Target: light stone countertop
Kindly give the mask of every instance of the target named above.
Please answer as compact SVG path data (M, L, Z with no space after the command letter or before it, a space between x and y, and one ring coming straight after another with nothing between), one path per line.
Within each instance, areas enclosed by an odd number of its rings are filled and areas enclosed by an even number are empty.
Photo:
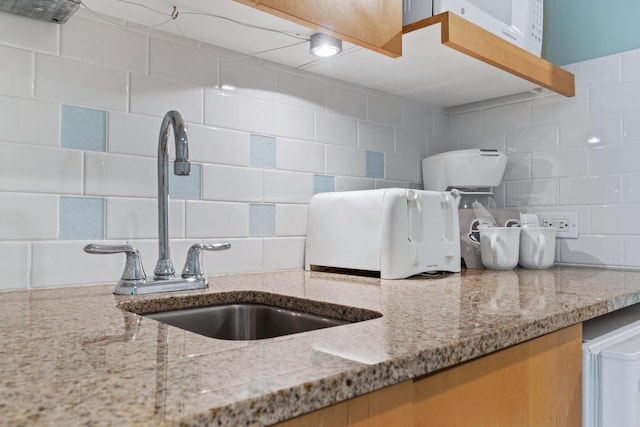
M556 267L546 271L518 270L505 272L473 270L437 278L385 280L316 272L294 271L212 276L208 290L129 297L113 296L113 284L0 293L0 425L20 426L125 425L267 425L513 345L640 301L640 272L586 268ZM238 290L258 291L375 310L384 317L352 324L270 339L251 341L226 341L204 337L120 310L116 304L169 304L185 294L195 301L207 294Z

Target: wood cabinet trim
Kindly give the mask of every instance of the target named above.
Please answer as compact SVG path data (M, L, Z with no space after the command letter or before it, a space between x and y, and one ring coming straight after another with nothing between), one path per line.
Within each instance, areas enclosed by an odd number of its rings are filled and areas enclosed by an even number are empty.
M396 1L344 0L233 0L239 3L258 9L315 30L321 31L341 39L394 58L402 56L402 9ZM359 17L355 21L352 17ZM343 13L334 13L341 10Z
M573 74L512 44L466 20L450 12L444 13L413 23L403 27L403 34L419 30L431 25L441 24L441 43L451 48L524 79L565 96L571 97L575 95L575 83Z

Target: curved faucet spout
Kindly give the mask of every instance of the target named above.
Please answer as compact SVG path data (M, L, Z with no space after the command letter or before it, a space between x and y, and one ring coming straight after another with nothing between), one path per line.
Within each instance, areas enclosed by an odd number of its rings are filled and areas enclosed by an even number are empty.
M179 112L173 110L166 113L163 119L159 135L157 167L158 177L158 216L159 238L159 257L154 272L154 278L160 280L174 278L175 272L170 256L169 241L168 203L169 183L169 176L168 172L169 164L168 144L170 128L173 128L174 135L175 149L174 174L179 175L190 175L190 167L188 141L184 121Z

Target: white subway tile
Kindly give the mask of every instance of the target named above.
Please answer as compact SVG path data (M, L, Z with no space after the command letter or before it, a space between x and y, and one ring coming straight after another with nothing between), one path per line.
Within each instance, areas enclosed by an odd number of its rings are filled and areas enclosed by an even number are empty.
M491 148L505 150L505 139L506 137L504 132L499 132L497 133L492 133L461 137L460 140L460 149L481 148Z
M325 85L323 82L288 73L278 72L278 93L277 101L281 103L315 110L324 111L326 102L325 99Z
M608 86L593 87L589 91L589 97L590 116L596 116L619 112L640 107L640 80L635 80Z
M302 139L307 140L314 140L314 135L315 121L313 111L299 108L276 104L268 104L265 109L265 133L276 136Z
M149 38L149 74L159 77L183 82L205 87L213 87L218 81L218 58L200 49L196 49L173 43L169 41L153 37Z
M640 109L634 109L623 112L623 141L640 141Z
M303 236L307 234L308 206L303 204L302 205L294 204L277 204L275 208L275 230L276 236Z
M568 71L572 72L575 77L575 85L577 89L588 88L600 85L615 83L620 81L621 73L621 55L615 54L573 64L566 67Z
M427 138L427 150L426 155L429 156L449 151L458 149L459 145L450 138L445 137L441 136L430 136L430 134ZM504 140L501 145L504 146ZM504 135L501 136L504 138Z
M187 130L190 148L190 156L192 161L221 164L244 166L249 166L249 148L250 134L245 132L235 131L205 126L190 124Z
M90 195L153 197L157 196L157 163L156 159L104 153L85 152L85 194Z
M83 247L89 243L120 244L125 243L120 241L106 241L102 242L84 241L49 241L47 242L34 242L32 250L32 287L38 288L42 287L63 286L77 284L100 283L116 283L121 276L125 265L125 258L124 254L104 255L88 254L83 251Z
M631 174L622 176L623 199L623 203L640 203L640 174Z
M385 172L384 174L385 178L392 180L400 180L404 181L417 182L419 181L418 172L418 167L420 163L416 157L402 156L390 154L385 154L384 160L385 162Z
M519 181L507 182L505 185L505 202L506 206L520 208L526 206L531 206L558 205L558 189L556 180L537 180L535 181Z
M37 195L0 193L0 240L31 240L56 239L58 234L58 197L51 195Z
M234 87L236 93L251 97L268 100L273 100L277 99L278 75L277 71L250 60L220 60L221 72L221 85L229 85Z
M640 78L640 50L636 49L622 52L621 56L622 64L622 80L632 80Z
M491 133L505 130L521 128L531 124L531 102L521 102L487 109L483 111L483 133Z
M559 134L557 124L546 124L508 131L506 135L506 148L509 153L522 153L557 149Z
M30 249L30 244L26 242L0 242L0 260L2 260L2 279L0 282L0 290L4 290L23 289L29 287L29 271Z
M434 112L431 110L408 104L404 104L403 109L403 128L419 132L432 134L434 130Z
M587 175L589 170L588 149L574 149L572 150L567 150L544 152L540 152L531 154L531 166L532 178L536 179L556 177L571 176Z
M529 180L531 176L530 154L510 154L507 159L507 163L503 179L504 181L525 180Z
M178 110L186 122L202 123L203 111L203 88L153 77L131 74L130 81L130 112L135 113L161 117L171 110Z
M16 191L49 193L80 194L82 190L82 152L74 150L63 150L51 148L16 144L0 144L0 191Z
M258 202L262 201L263 173L261 169L255 169L244 167L239 167L219 165L204 165L203 172L203 181L202 196L204 200Z
M532 124L539 124L574 119L586 118L588 115L588 94L587 90L578 90L574 97L567 97L560 95L555 95L532 100Z
M621 115L617 114L595 117L585 119L576 119L560 122L560 146L564 148L571 147L583 147L595 144L607 144L621 141L622 135Z
M358 122L358 148L374 151L392 153L394 152L395 139L394 128L367 122Z
M402 127L402 118L403 107L402 103L395 100L372 95L367 95L367 104L368 110L367 117L368 121L395 127Z
M623 239L624 265L628 267L640 267L640 237L632 236L630 237L628 236Z
M61 26L51 23L11 14L2 13L0 16L0 39L4 43L11 44L41 52L58 53L58 36Z
M304 265L304 257L305 237L289 237L287 238L279 237L277 238L267 238L263 240L264 250L264 263L263 268L268 271L271 270L294 269L301 269Z
M451 115L446 113L436 112L434 114L434 136L440 136L448 138L452 136L451 131L452 126L451 123Z
M0 93L4 93L17 96L30 97L31 93L33 78L33 54L27 51L4 46L0 46L0 56L4 64L0 68Z
M640 144L634 143L623 143L596 147L590 150L589 161L589 171L591 175L625 173L636 172L640 172L640 162L637 161L640 157Z
M273 170L264 170L264 202L287 203L308 203L313 193L313 174L291 172L285 172Z
M327 93L327 110L335 114L339 114L363 120L367 118L367 95L358 90L336 85L328 84L326 89Z
M318 112L316 115L316 126L315 133L317 141L332 144L355 147L357 144L357 121L351 118L327 113Z
M427 139L427 135L424 133L412 131L404 129L396 128L395 133L396 145L395 150L396 154L408 155L418 157L426 157Z
M0 141L25 143L56 147L60 147L60 108L58 104L51 103L6 96L0 96L0 128L2 132L0 136Z
M367 178L360 178L344 176L336 176L335 189L337 191L349 191L364 190L375 189L375 180Z
M159 234L158 227L158 199L116 198L107 198L106 239L147 239L158 238ZM185 208L184 201L177 201L171 200L169 204L169 229L171 238L184 238Z
M61 30L61 55L89 62L139 73L147 73L147 36L117 26L78 17L60 26Z
M110 112L108 122L108 152L115 153L156 157L158 149L158 139L161 123L160 119L145 116L115 112ZM188 136L191 128L189 125L188 130Z
M278 138L276 144L277 144L276 155L276 168L280 170L285 170L323 173L325 164L324 144L303 141L291 139Z
M265 103L241 95L229 94L214 90L205 90L205 124L215 126L252 132L261 133L265 132Z
M375 182L375 187L376 189L387 188L409 188L409 184L408 182L404 182L392 180L376 179Z
M590 208L590 232L594 234L621 235L640 235L640 221L637 220L640 218L640 206L636 205L620 205L616 206L596 206Z
M613 204L621 203L621 189L619 176L587 176L583 177L560 178L560 204L565 205Z
M127 106L128 85L126 72L63 58L37 54L36 59L35 92L36 97L59 102L126 112Z
M482 110L478 110L451 115L451 137L466 136L470 136L484 133L483 130L483 115Z
M248 204L243 203L210 202L206 201L186 201L186 238L215 238L238 237L247 237L249 226L249 213Z
M263 263L263 239L224 239L231 244L230 250L220 251L205 251L203 255L203 269L209 274L236 273L259 271L264 270ZM219 241L210 241L206 240L205 243L214 243Z
M623 251L623 241L622 237L610 236L594 236L584 235L577 239L558 239L559 251L560 255L559 259L561 263L583 264L590 265L597 265L618 266L623 265L624 260Z
M326 146L326 174L344 175L364 177L366 176L366 151L344 147L330 146Z

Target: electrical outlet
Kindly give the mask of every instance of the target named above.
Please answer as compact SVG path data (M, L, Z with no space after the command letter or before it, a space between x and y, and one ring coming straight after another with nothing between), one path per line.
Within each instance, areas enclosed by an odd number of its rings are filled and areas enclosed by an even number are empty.
M556 212L542 212L537 214L540 222L540 225L544 227L556 227L557 231L556 238L571 238L578 239L578 214L574 212L554 213Z

